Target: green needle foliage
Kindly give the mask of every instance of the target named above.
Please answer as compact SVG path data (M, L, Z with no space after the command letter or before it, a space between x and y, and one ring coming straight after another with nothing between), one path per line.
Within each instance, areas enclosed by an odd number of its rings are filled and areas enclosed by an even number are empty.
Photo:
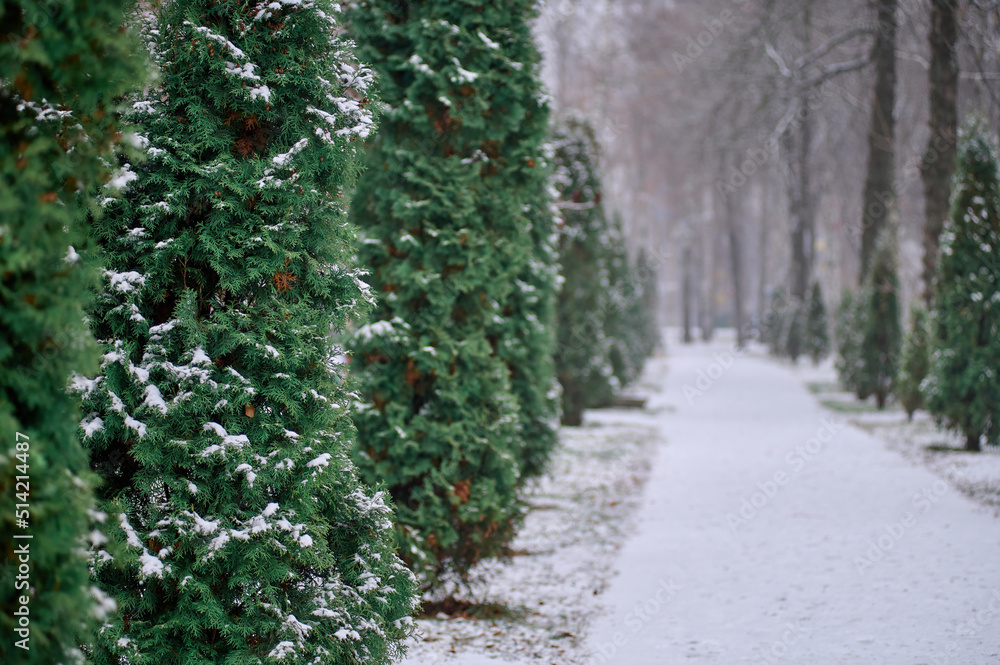
M924 398L921 385L930 370L931 341L927 313L920 303L914 301L910 310L910 327L904 339L900 367L900 373L897 390L898 397L911 421L915 411L924 407Z
M507 222L522 228L520 235L509 241L521 246L511 258L518 262L519 273L502 306L502 315L491 333L497 338L498 355L507 363L512 389L520 407L520 418L516 452L519 461L520 483L542 473L556 444L560 413L560 388L556 375L554 357L556 341L556 298L559 280L557 216L550 184L552 167L551 156L544 151L549 129L549 109L541 94L539 69L540 57L528 32L534 15L533 3L527 2L517 8L523 23L507 27L512 38L498 40L498 49L507 60L522 64L507 77L502 87L509 88L503 106L492 110L516 114L519 118L499 149L505 166L483 182L489 187L497 207L488 213L495 219L504 207L515 206L519 200L524 219Z
M365 94L373 75L356 61L336 22L335 2L262 3L175 0L144 16L144 31L162 78L135 104L132 119L143 124L146 161L123 165L112 184L120 190L94 228L105 254L105 277L91 324L105 351L100 376L78 383L86 405L83 429L98 473L111 548L95 552L95 574L102 588L117 601L121 613L101 630L92 653L97 664L389 663L397 655L413 604L413 578L395 554L390 508L382 495L363 487L349 458L357 435L349 416L352 394L331 336L368 309L369 291L353 261L357 240L347 220L345 197L356 177L360 142L374 124Z
M372 271L371 282L381 298L374 322L358 330L351 343L365 401L356 419L362 436L357 460L370 479L386 483L399 507L398 536L406 554L430 587L452 572L462 578L480 558L504 555L523 513L516 494L523 477L541 469L554 441L549 325L554 274L552 267L551 213L545 197L545 171L541 140L547 111L538 98L537 59L529 31L535 4L529 0L502 2L365 0L349 3L348 13L363 55L380 73L381 96L388 107L380 134L371 145L368 172L359 184L352 215L364 237L359 257Z
M938 285L939 290L935 297L933 321L935 342L931 373L928 379L927 408L941 423L965 436L967 450L979 450L982 441L995 446L1000 440L1000 421L997 416L997 406L1000 402L1000 268L996 257L1000 243L1000 202L998 198L998 161L995 141L974 127L964 139L960 148L957 188L953 194L951 215L942 238Z
M93 529L88 512L94 505L86 454L78 439L79 404L66 390L72 372L96 369L98 354L83 318L83 304L97 271L81 256L86 243L83 224L90 204L80 194L108 178L106 164L120 136L113 99L139 83L142 67L129 34L115 28L123 24L123 2L115 0L8 1L0 4L0 236L0 487L4 508L0 517L0 634L0 662L44 664L82 662L78 644L114 606L91 588L83 549L85 535ZM15 535L31 535L31 539L15 539Z
M812 360L816 365L830 353L829 325L821 288L819 282L814 282L810 296L806 324L805 352Z

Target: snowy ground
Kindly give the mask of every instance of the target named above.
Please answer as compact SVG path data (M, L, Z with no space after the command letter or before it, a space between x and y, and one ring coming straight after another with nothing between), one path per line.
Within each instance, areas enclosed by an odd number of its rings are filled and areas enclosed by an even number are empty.
M926 665L1000 663L1000 499L1000 455L926 451L926 445L958 445L922 417L909 425L901 412L873 413L836 393L830 368L790 367L753 353L727 357L728 343L681 347L672 339L670 358L652 361L645 377L653 394L645 413L614 411L589 413L591 427L564 431L564 446L551 476L537 488L520 547L526 552L507 567L484 571L482 598L506 603L521 613L498 620L453 619L421 621L407 663L477 665L503 660L521 663L656 665L691 661L727 665L770 663Z

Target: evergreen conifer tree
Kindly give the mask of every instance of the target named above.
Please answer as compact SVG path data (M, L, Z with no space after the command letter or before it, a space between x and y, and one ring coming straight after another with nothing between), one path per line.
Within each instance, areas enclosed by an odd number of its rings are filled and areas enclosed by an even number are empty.
M826 309L820 285L818 281L813 284L810 296L806 326L806 334L805 351L816 365L829 354L830 348L829 330Z
M387 483L399 507L398 534L404 550L430 586L448 572L463 576L478 559L505 554L523 512L516 493L523 476L538 471L554 441L554 398L547 361L551 340L546 329L555 277L551 269L551 212L545 200L544 159L540 138L547 111L537 97L537 56L529 32L535 4L529 0L472 4L456 0L428 0L402 4L392 0L360 0L350 3L349 15L363 54L381 74L381 97L388 106L382 130L368 151L371 169L360 182L352 213L364 236L360 257L371 268L373 288L381 295L375 322L358 330L351 343L365 394L358 420L362 444L357 457L369 478Z
M47 665L82 661L78 645L115 606L91 586L84 549L86 535L93 529L89 512L94 505L86 454L78 439L79 407L66 388L72 373L97 367L97 348L85 327L83 303L97 273L85 258L85 216L94 204L80 196L109 177L105 164L121 135L114 99L139 83L142 67L129 34L121 30L124 2L113 0L47 2L14 0L0 4L0 245L0 490L4 506L0 519L0 634L0 662Z
M920 303L915 302L911 305L910 316L910 327L904 339L900 364L900 374L897 391L901 403L906 411L908 418L912 420L914 412L924 406L924 399L921 385L930 370L930 337L927 313Z
M647 327L646 316L636 278L636 272L626 249L621 218L616 213L612 220L608 236L609 245L607 249L610 281L611 285L608 293L609 305L605 318L606 331L611 343L610 359L614 375L620 386L626 386L638 377L649 354L645 337Z
M133 120L143 124L146 161L122 166L95 232L105 253L105 277L91 324L105 351L100 376L79 384L85 403L84 433L103 483L99 493L113 550L97 550L93 571L103 589L117 601L121 613L101 630L91 655L97 665L308 662L385 663L397 654L413 604L413 579L396 555L389 505L361 484L350 459L356 432L348 415L352 394L330 335L366 310L371 297L353 261L356 237L346 221L346 194L358 171L357 149L374 122L365 96L372 74L356 62L336 23L336 3L321 0L293 4L174 0L143 16L146 36L161 77L134 105Z
M874 394L878 409L884 408L888 397L894 392L899 369L899 357L902 338L899 304L896 252L891 230L887 230L877 245L870 272L861 293L862 314L855 323L862 332L858 352L857 393L862 400Z
M952 210L942 240L938 285L934 303L934 352L926 395L928 411L946 426L964 434L967 450L978 451L983 441L994 445L1000 442L1000 420L997 415L997 406L1000 402L1000 264L996 258L1000 242L1000 211L997 150L994 140L978 128L973 128L964 139L960 148L957 188L953 195Z
M556 165L554 179L561 201L563 216L560 239L560 262L564 282L558 298L558 343L556 357L557 374L563 390L563 423L569 425L581 425L583 409L610 401L619 386L611 359L614 340L608 335L606 318L613 308L610 245L611 233L601 200L601 184L597 172L597 145L592 129L583 119L571 117L559 123L552 134Z
M785 324L783 332L784 336L779 355L789 358L793 363L797 363L799 357L807 352L807 324L808 314L807 310L808 304L796 298L792 302L790 309L785 318Z
M836 316L835 335L837 354L835 364L840 382L845 389L857 393L859 388L858 378L862 332L860 325L862 317L859 307L861 303L860 294L855 294L852 290L845 288L842 293Z
M770 355L782 356L787 333L787 325L790 315L791 304L783 287L777 286L771 295L769 308L764 323L764 330L762 336L762 341L767 344Z

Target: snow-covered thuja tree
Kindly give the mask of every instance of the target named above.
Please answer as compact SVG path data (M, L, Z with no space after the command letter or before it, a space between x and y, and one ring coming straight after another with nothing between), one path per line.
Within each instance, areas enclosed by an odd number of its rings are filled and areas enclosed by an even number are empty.
M886 230L879 239L869 274L860 291L860 314L856 316L855 324L861 332L857 353L858 363L856 392L862 400L874 394L878 409L884 408L888 397L894 393L898 375L902 336L896 251L892 230Z
M820 283L815 281L811 290L806 321L805 342L805 352L812 360L816 365L830 353L829 323Z
M647 348L647 332L648 324L635 269L626 250L622 223L619 216L615 215L612 220L607 238L609 242L607 250L610 284L608 292L609 305L604 317L606 333L611 341L610 359L614 375L621 386L625 386L638 377L651 350Z
M99 355L84 321L83 304L96 277L95 267L85 260L85 217L95 203L82 195L108 178L106 165L123 129L115 117L115 98L140 82L142 60L131 36L122 30L124 1L118 0L43 2L12 0L0 4L0 225L0 492L3 508L0 521L0 663L45 665L82 661L78 645L115 606L90 585L84 538L92 532L93 500L86 453L78 438L79 404L66 389L72 372L96 369Z
M387 483L398 505L399 536L407 554L432 586L448 571L463 576L478 559L504 554L522 513L517 496L520 460L529 458L522 439L536 429L548 437L544 325L549 273L525 279L533 264L547 270L547 251L533 245L547 236L546 210L535 169L542 169L538 136L545 109L537 99L536 65L527 22L533 14L533 1L496 2L367 0L350 3L349 15L363 55L379 71L381 97L387 108L379 135L369 150L370 169L360 181L352 213L364 237L360 252L380 301L375 322L361 328L350 342L366 400L356 420L361 433L358 460L370 479Z
M278 663L387 663L397 654L414 602L412 575L395 555L391 510L382 495L363 486L350 458L356 435L349 413L352 394L330 336L367 310L370 296L353 259L357 241L346 219L346 195L358 171L357 147L373 126L366 93L372 75L354 60L350 44L339 37L335 2L220 2L213 0L173 0L146 17L144 28L161 77L134 106L133 120L142 122L146 160L122 167L95 229L105 255L105 277L91 325L105 349L100 376L78 384L85 400L83 430L103 484L100 493L116 555L96 552L94 574L104 590L116 600L121 613L101 630L91 657L98 664Z
M609 246L611 233L601 200L601 185L597 172L597 149L593 131L582 119L568 118L554 129L552 142L555 149L555 185L559 193L563 222L560 232L560 263L564 281L558 299L558 341L556 357L557 374L563 390L563 422L568 425L580 425L583 410L609 400L614 394L619 384L611 361L612 339L608 336L606 320L614 305L611 295L612 283Z
M966 449L979 450L982 442L996 445L1000 440L1000 419L997 408L1000 403L1000 261L996 258L1000 247L1000 203L998 191L998 159L994 140L974 128L960 146L957 188L953 195L952 210L943 237L933 314L934 346L931 371L926 392L927 408L940 422L966 436Z

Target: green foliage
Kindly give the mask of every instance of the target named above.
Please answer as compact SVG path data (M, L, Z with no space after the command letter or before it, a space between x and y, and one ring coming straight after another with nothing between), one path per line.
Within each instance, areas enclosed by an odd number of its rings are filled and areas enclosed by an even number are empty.
M78 403L65 389L72 372L96 369L98 354L83 319L83 304L96 275L92 264L81 256L86 244L83 222L91 203L79 196L108 179L106 164L119 138L114 99L138 83L143 61L135 56L130 35L115 28L123 23L123 2L113 0L10 1L0 4L0 135L0 449L0 488L5 506L0 518L0 551L4 563L0 580L0 663L51 664L83 661L78 645L114 606L90 588L86 558L79 554L92 525L87 512L94 506L86 455L77 437ZM21 634L17 615L24 605L31 626ZM15 539L15 535L31 535L31 539Z
M840 382L845 389L857 393L859 389L860 354L861 350L864 313L862 307L863 301L850 290L845 288L842 293L836 316L835 336L837 352L837 357L835 363ZM868 398L865 394L861 399Z
M929 371L931 347L930 331L926 310L915 301L910 308L910 327L904 339L900 365L900 372L897 388L897 395L910 420L917 409L924 408L924 399L921 385Z
M773 291L770 297L768 310L762 323L761 342L767 345L770 354L776 356L783 355L782 345L785 338L784 333L790 304L787 295L782 286L778 286Z
M583 118L572 116L561 121L552 132L556 166L554 181L561 202L562 220L560 243L560 263L564 280L558 303L558 347L556 358L558 375L563 391L563 423L569 425L581 425L583 409L608 403L621 388L636 379L659 341L655 312L655 273L647 267L643 254L636 263L631 260L626 249L621 219L617 215L609 222L602 204L596 139L592 127Z
M381 295L374 322L359 329L350 342L364 397L357 419L362 444L356 457L369 479L387 483L399 508L398 536L408 558L431 587L452 573L462 578L480 558L504 555L523 513L516 493L525 473L537 473L554 443L555 398L549 365L552 272L552 216L545 193L545 159L539 141L547 113L538 96L538 59L529 30L535 4L527 0L473 4L456 0L399 4L394 0L358 0L347 10L363 54L381 74L381 94L388 107L382 130L369 149L370 170L360 182L351 215L363 231L360 259L371 268L372 287Z
M640 375L646 360L655 348L653 309L647 306L638 276L638 265L633 264L626 250L621 220L616 214L611 224L607 247L610 284L607 295L609 300L605 320L605 329L611 345L609 358L614 376L621 386L628 385ZM653 274L646 274L646 280L653 280Z
M826 309L820 285L818 281L814 283L811 291L806 322L805 343L805 352L812 360L816 365L830 353L829 327Z
M902 336L896 260L896 249L888 230L877 244L870 273L860 295L862 316L856 318L854 324L862 331L858 353L857 393L862 399L874 394L879 409L883 409L888 398L894 391L898 374L899 358Z
M790 359L793 363L797 363L799 357L806 352L807 336L807 304L796 298L792 300L789 311L784 315L784 324L782 332L781 355Z
M86 405L83 429L102 483L98 499L110 515L105 528L111 547L97 550L93 564L97 580L122 612L101 630L91 655L97 664L277 663L290 662L386 663L398 655L413 602L413 577L396 556L389 505L361 484L349 458L357 434L348 415L353 393L329 336L366 311L370 296L352 259L356 246L344 199L358 172L357 147L374 122L364 99L372 74L356 62L335 21L336 6L321 0L302 6L203 0L175 0L144 16L144 30L162 77L134 105L133 121L143 121L145 161L123 165L113 183L123 191L109 200L94 230L105 253L105 278L90 321L105 353L100 376L77 384Z
M944 425L965 435L967 449L978 450L982 441L995 446L1000 440L1000 425L996 410L1000 400L1000 270L996 257L1000 242L1000 203L998 199L998 162L995 140L974 127L963 139L960 149L956 188L952 198L952 210L943 235L933 319L935 345L926 396L928 410Z
M597 173L597 146L593 131L583 119L568 118L555 127L553 134L556 166L554 180L563 208L559 255L564 281L558 300L558 344L556 356L557 374L563 390L563 423L570 425L580 425L584 409L609 401L620 386L611 358L615 342L606 320L615 308L613 300L612 252L613 234L601 203L601 185Z

